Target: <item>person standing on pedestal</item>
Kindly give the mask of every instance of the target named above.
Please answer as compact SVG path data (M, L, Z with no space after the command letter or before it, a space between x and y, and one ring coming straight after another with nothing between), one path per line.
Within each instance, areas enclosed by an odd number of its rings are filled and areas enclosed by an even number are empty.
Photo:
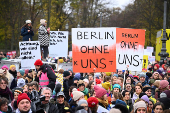
M47 21L44 19L40 19L40 26L38 30L38 39L40 42L40 48L42 52L42 47L44 52L43 55L43 57L45 60L48 55L48 51L49 41L49 36L48 36L50 32L50 28L46 28L47 24Z

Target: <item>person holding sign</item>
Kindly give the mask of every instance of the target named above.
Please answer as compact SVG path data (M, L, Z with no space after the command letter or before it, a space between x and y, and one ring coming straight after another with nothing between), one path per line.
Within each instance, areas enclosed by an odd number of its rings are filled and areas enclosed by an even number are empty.
M50 33L50 28L46 29L47 23L48 22L44 19L41 19L40 22L40 26L38 30L38 39L40 42L40 48L41 52L43 48L44 53L43 56L45 60L48 55L48 50L49 42L49 38L48 34Z
M21 36L23 36L23 41L29 41L31 40L32 41L32 36L34 36L34 34L31 23L31 20L26 20L26 24L24 24L21 30ZM29 39L30 39L30 40L29 40Z

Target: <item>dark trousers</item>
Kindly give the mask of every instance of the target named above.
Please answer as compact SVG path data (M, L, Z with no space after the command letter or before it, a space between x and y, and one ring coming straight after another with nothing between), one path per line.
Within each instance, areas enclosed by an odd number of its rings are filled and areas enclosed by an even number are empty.
M43 57L45 60L48 55L48 46L40 46L41 51L42 53L42 47L43 49Z

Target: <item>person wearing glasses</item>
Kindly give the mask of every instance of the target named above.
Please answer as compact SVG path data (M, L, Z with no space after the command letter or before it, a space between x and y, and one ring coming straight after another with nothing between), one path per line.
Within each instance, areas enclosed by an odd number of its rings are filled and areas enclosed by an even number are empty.
M0 79L0 97L2 98L3 97L9 100L10 103L13 99L13 97L12 93L8 87L7 88L8 83L8 79L5 77L1 78Z

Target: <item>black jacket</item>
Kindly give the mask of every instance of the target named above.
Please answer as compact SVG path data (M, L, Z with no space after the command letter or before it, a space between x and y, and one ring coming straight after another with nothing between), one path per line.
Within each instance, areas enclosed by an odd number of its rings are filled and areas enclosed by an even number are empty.
M15 77L16 79L17 73L16 69L14 72L10 70L9 69L9 73L13 75L14 79Z
M42 70L43 73L47 73L47 76L49 80L49 85L48 83L47 87L51 88L52 91L55 87L56 78L57 78L54 72L55 71L53 71L51 66L47 64L43 64L40 68L40 69L36 71ZM35 77L35 81L39 82L39 77ZM40 76L41 76L41 75L40 74Z
M49 108L48 113L59 113L58 107L53 104L49 103ZM43 105L41 104L37 104L36 106L36 110L43 109Z
M63 84L64 91L63 89L63 91L66 98L67 103L69 100L69 90L68 79L64 79Z
M68 81L68 85L71 86L73 85L73 80L74 76L73 75L71 76L70 77Z

